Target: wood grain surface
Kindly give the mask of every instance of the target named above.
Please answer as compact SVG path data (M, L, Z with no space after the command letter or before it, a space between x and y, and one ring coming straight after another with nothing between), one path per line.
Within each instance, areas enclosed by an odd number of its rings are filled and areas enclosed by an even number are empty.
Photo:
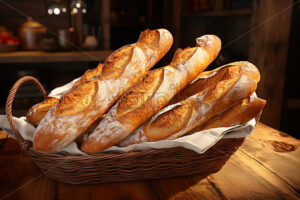
M19 144L13 139L9 137L2 131L0 131L0 175L0 199L73 199L71 200L83 199L172 199L176 200L181 199L300 199L300 177L299 173L300 165L300 141L286 134L259 123L254 130L251 136L246 139L244 143L219 172L208 176L204 174L198 175L165 179L127 182L92 185L73 185L57 182L49 179L44 176L35 165L30 157L20 152Z
M261 117L261 121L274 128L279 128L280 124L282 101L287 58L291 19L294 0L254 0L253 2L252 23L250 31L250 39L249 60L256 65L261 73L261 80L257 92L259 97L268 100Z

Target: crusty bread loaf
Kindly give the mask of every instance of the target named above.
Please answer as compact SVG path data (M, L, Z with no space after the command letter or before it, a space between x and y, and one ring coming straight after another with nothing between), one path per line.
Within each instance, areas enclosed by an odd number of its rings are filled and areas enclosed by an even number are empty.
M197 46L192 48L188 48L181 50L177 50L170 65L151 71L138 83L123 96L120 99L110 110L94 131L83 144L81 147L82 151L89 153L94 153L99 152L119 142L137 128L169 102L173 96L195 78L199 74L215 59L219 52L221 47L221 42L218 37L211 35L206 35L197 39Z
M252 64L248 62L244 62L243 61L239 62L233 62L210 71L205 71L200 74L189 84L182 90L177 94L176 94L170 102L169 105L179 102L206 89L212 85L214 85L223 78L223 77L228 69L229 67L231 71L239 72L240 74L241 72L245 75L249 76L257 82L259 82L260 78L259 74L255 73L253 73L253 70L257 70L255 66L255 69ZM234 77L235 74L232 73Z
M120 142L120 146L126 146L131 144L144 142L147 141L155 141L165 139L173 139L179 137L184 134L215 116L223 112L232 106L249 97L255 90L260 77L259 72L255 66L248 62L235 62L237 63L232 63L213 71L213 73L206 73L205 77L203 74L191 84L178 95L177 99L184 98L185 100L175 103L164 108L156 114L143 125L136 130L126 138ZM196 93L189 93L192 92L189 88L194 88ZM195 88L193 84L199 85L200 89ZM187 93L192 96L186 98ZM198 82L204 82L201 84Z
M26 118L28 122L35 126L37 126L48 111L58 100L58 99L54 97L49 97L49 96L45 98L44 101L41 102L32 106L28 111L26 115Z
M101 74L103 68L103 64L99 63L97 67L93 69L90 69L85 72L80 79L76 81L72 87L72 88L77 86L77 85L86 81L88 81L92 79L93 78L95 78Z
M39 103L32 106L28 111L26 115L26 117L27 121L35 126L36 126L40 123L41 119L45 116L48 111L60 98L60 97L72 88L83 82L87 81L100 74L103 66L104 65L100 63L96 68L88 70L79 78L76 79L70 82L63 86L57 88L50 92L50 93L47 98L43 101Z
M89 81L82 82L61 97L61 98L47 113L38 126L34 138L34 149L45 152L51 152L61 148L67 145L84 132L108 110L117 100L123 93L140 80L147 72L154 65L164 56L171 46L173 41L172 35L166 29L159 29L155 30L147 30L141 34L137 43L125 46L115 51L106 59L102 69L101 75Z
M187 133L187 134L191 134L195 132L196 132L213 128L222 127L228 127L236 125L241 125L246 123L255 117L258 121L258 119L266 103L266 101L262 99L258 98L253 95L249 96L251 97L245 99L239 103L220 114L208 120L208 121L201 125L196 127Z

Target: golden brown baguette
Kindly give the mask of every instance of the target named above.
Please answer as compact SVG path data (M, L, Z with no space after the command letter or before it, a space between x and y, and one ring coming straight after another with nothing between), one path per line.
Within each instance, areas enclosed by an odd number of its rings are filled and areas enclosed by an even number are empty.
M169 102L173 96L190 82L199 74L215 59L219 52L221 47L221 41L217 36L209 35L198 38L198 46L191 48L187 48L183 50L177 50L170 65L151 71L137 84L126 93L110 110L94 131L83 144L81 147L82 151L89 153L94 153L99 152L119 142L137 128Z
M260 79L260 76L256 75L258 74L251 71L253 67L252 63L240 61L242 62L233 62L210 71L205 71L200 74L189 84L182 90L177 94L176 94L170 102L170 105L181 101L206 89L212 85L216 84L219 80L221 80L228 69L230 67L233 69L249 69L247 70L243 70L243 74L244 74L251 77L258 83Z
M27 121L35 126L36 126L40 123L41 119L45 116L49 109L59 100L61 96L72 88L83 82L87 81L100 74L103 66L104 65L100 63L96 68L88 70L79 78L72 81L61 87L57 88L50 92L50 93L47 98L43 101L39 103L32 106L28 111L26 115L26 117Z
M45 100L39 103L32 106L28 111L26 115L26 118L28 122L35 126L37 126L48 111L58 100L58 98L48 96L48 97L45 98Z
M241 125L246 123L255 117L258 121L258 119L266 103L266 101L262 99L258 98L253 95L248 98L245 99L236 105L230 108L224 112L212 118L206 122L202 125L196 127L188 133L186 134L191 134L195 132L196 132L213 128L222 127L228 127L236 125Z
M255 66L248 62L235 62L217 69L207 78L201 86L202 89L194 91L197 93L180 102L167 106L156 114L143 125L136 130L126 138L120 142L120 146L126 146L132 144L150 141L154 141L166 139L173 139L179 137L184 134L215 116L223 112L233 105L250 96L255 90L260 77L259 72ZM191 86L199 83L195 82L187 87L188 91ZM185 93L183 90L181 94L183 97Z
M173 41L172 35L166 29L159 29L155 30L147 30L141 34L137 43L125 46L115 51L106 59L102 69L101 75L91 80L79 84L61 97L61 98L47 113L38 126L34 138L34 149L45 152L51 152L61 148L67 145L84 132L108 110L117 100L123 93L140 80L147 72L154 65L164 56L171 46Z

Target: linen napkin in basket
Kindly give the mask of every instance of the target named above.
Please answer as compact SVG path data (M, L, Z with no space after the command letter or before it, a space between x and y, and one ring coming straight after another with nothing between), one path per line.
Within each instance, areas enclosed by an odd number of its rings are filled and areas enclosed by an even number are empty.
M125 147L120 147L114 146L104 151L115 151L124 152L145 150L154 149L159 149L177 147L181 147L192 150L200 154L202 154L216 143L223 138L238 138L245 137L250 135L256 124L255 118L243 125L239 125L231 127L225 127L211 129L198 132L191 135L184 136L174 140L166 140L154 142L146 142L139 144L135 144ZM26 119L24 116L20 118L13 117L17 130L20 134L25 140L33 141L33 137L36 130L36 128L26 121ZM74 84L80 77L68 83L63 86L53 89L48 96L59 98L66 92L71 89ZM56 152L61 153L75 155L87 155L79 149L76 143L72 141L72 143ZM13 137L14 137L10 129L11 129L6 116L4 115L0 115L0 128L2 128L7 132ZM256 92L252 95L256 96Z
M165 140L154 142L147 142L139 144L135 144L125 147L121 147L113 146L105 151L115 151L124 152L145 150L154 149L159 149L177 147L181 147L192 150L200 154L202 154L216 143L223 138L238 138L245 137L251 134L251 133L254 128L256 123L255 118L243 125L239 125L231 127L225 127L211 129L198 132L194 133L194 134L181 137L174 140ZM17 130L20 134L25 140L33 141L33 138L36 128L26 121L26 118L24 117L19 118L13 117ZM79 149L76 143L72 141L72 143L56 152L60 153L74 155L87 155ZM13 137L14 137L10 129L11 129L6 116L4 115L0 115L0 127L9 133Z

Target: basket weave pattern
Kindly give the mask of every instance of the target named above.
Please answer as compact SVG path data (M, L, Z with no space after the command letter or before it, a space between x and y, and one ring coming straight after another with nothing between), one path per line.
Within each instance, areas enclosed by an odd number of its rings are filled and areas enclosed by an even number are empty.
M65 155L54 153L45 153L36 151L32 147L32 142L24 140L19 134L16 129L12 117L12 106L13 100L18 89L24 82L31 81L37 84L44 96L46 96L46 92L40 83L33 77L27 76L20 79L15 83L10 92L7 100L6 109L6 114L10 124L13 133L15 137L19 142L23 151L30 155L36 164L47 177L59 181L72 184L90 184L115 182L164 178L181 176L199 174L210 174L219 171L229 158L238 148L243 142L244 138L234 139L222 139L212 147L202 154L180 147L164 149L158 149L142 151L123 153L116 152L102 153L91 155Z

